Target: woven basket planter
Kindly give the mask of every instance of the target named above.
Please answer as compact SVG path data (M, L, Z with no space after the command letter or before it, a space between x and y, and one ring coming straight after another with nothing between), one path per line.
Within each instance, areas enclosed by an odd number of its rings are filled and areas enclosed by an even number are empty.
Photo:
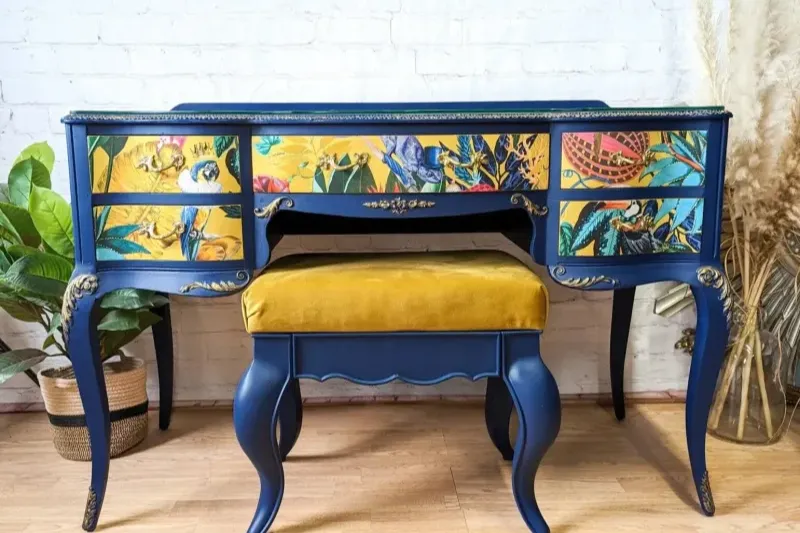
M143 360L124 356L121 361L107 363L103 365L108 394L111 424L111 457L116 457L143 441L148 431L148 400L146 390L146 369ZM53 433L54 445L58 453L67 460L82 461L91 461L91 454L88 429L72 367L45 369L38 374L41 390Z

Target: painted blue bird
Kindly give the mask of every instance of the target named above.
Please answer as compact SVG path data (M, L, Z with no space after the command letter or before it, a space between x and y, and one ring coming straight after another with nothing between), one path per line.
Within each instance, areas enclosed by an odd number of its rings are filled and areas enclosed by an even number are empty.
M183 193L207 193L214 194L222 192L222 185L217 181L221 171L216 161L210 160L202 160L183 170L178 177L178 186ZM188 260L196 260L204 235L204 229L208 221L211 209L207 207L200 208L193 206L185 206L181 212L181 221L184 226L184 231L181 237L181 254ZM194 228L197 223L201 224L199 228ZM201 218L205 220L197 220Z

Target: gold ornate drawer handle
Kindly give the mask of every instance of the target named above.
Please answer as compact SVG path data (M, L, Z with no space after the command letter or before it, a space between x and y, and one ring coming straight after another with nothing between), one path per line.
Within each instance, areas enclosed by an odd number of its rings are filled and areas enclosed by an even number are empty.
M485 162L486 157L484 153L482 152L472 154L468 162L464 163L455 158L447 152L442 152L438 157L438 161L440 165L451 168L466 168L474 172L478 170Z
M385 200L366 202L362 204L365 207L372 209L380 209L390 211L394 214L400 215L417 208L431 208L435 206L435 202L415 199L408 200L398 197L391 200Z
M336 162L340 160L335 152L333 155L325 154L321 155L318 160L317 166L325 170L347 170L367 165L370 157L368 153L356 153L352 159L351 163L344 165L340 165Z
M266 206L262 208L255 208L254 213L257 218L262 218L269 219L279 211L282 207L289 208L294 207L294 201L289 197L282 196L275 199Z
M548 212L548 206L539 206L532 201L526 196L520 193L516 193L511 196L511 203L517 205L521 204L528 213L532 216L546 216Z
M195 281L184 285L179 288L179 292L184 294L192 291L201 289L209 292L224 293L237 291L245 287L250 282L250 274L245 271L240 271L236 273L236 278L242 282L238 283L232 280L220 280L207 282L203 281Z
M177 221L173 226L173 229L169 232L164 234L160 234L157 232L155 222L153 222L142 228L139 233L148 237L148 238L162 242L181 235L186 231L186 225Z

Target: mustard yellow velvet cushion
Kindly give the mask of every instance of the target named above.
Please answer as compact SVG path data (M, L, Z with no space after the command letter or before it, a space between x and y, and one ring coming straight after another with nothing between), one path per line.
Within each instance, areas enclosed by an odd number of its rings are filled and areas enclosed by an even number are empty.
M277 260L244 291L242 301L245 324L249 333L433 331L504 330L543 330L548 310L548 293L540 279L522 263L510 255L492 251L470 251L466 252L365 254L321 254L290 256Z

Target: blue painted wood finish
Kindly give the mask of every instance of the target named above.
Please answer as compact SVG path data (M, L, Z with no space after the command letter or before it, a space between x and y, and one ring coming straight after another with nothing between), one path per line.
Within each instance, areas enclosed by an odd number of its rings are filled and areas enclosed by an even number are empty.
M189 104L167 113L73 113L66 118L77 264L65 300L65 329L87 418L92 448L92 473L84 527L93 531L103 504L109 464L109 431L108 405L92 314L95 301L111 290L128 287L155 290L167 294L202 297L226 296L242 290L268 263L272 249L284 234L498 231L508 236L548 270L555 282L580 290L623 290L658 281L685 281L691 285L698 301L698 332L687 397L687 437L693 474L704 513L714 510L705 464L704 435L709 405L727 336L728 286L719 264L719 240L728 113L718 108L617 110L603 107L600 102L492 102L467 104ZM90 194L87 135L237 135L240 148L251 147L254 134L346 135L410 134L550 132L549 190L514 192L385 195L287 194L253 194L250 149L241 149L241 194ZM457 375L503 378L515 407L526 421L517 438L514 472L522 472L513 490L528 525L537 533L546 527L532 502L532 487L525 484L559 426L550 411L533 411L533 405L554 406L553 387L539 358L536 343L522 332L503 341L503 346L524 346L519 355L491 366L479 357L468 362L451 354L468 349L459 336L445 337L408 333L388 334L381 340L360 334L333 339L321 332L288 346L286 336L263 338L256 343L256 359L240 385L237 402L254 408L237 410L236 431L246 451L262 473L262 509L276 507L282 492L280 460L288 452L300 426L286 432L292 437L279 449L275 436L277 420L302 411L298 406L279 407L298 376L320 380L340 373L373 384L396 378L429 384ZM174 205L241 204L242 212L243 259L234 261L96 261L93 207L135 203ZM561 133L568 132L700 130L708 131L705 187L617 188L566 190L560 189ZM566 200L605 201L648 198L703 198L702 246L699 253L660 253L606 257L560 256L558 251L559 203ZM397 367L364 367L355 352L362 343L390 352L392 343L414 347L410 354L440 342L436 356L397 361ZM365 202L431 200L436 204L427 209L396 210L365 207ZM335 366L318 354L319 346L342 346ZM488 340L471 334L469 343L488 349ZM255 525L270 523L272 515L255 517ZM526 381L541 383L541 390L523 386ZM620 330L627 330L625 317L619 316ZM248 425L258 419L260 427Z

